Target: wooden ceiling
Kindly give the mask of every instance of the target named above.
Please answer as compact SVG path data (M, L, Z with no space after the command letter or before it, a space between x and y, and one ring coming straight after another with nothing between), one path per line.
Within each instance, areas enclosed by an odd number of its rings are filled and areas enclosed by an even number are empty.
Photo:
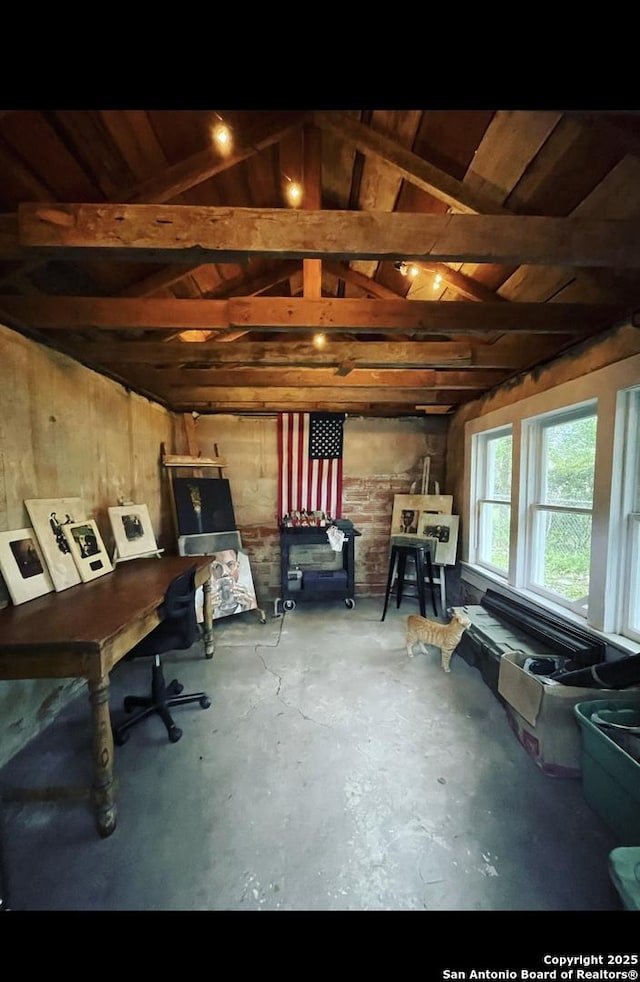
M445 413L627 319L635 320L640 301L640 112L470 110L236 111L226 110L21 110L0 111L0 320L179 412L265 412L317 409L386 416ZM233 129L232 150L224 156L212 143L212 126L222 120ZM293 209L284 192L295 181L303 185L303 203ZM191 344L180 337L187 330L203 340ZM325 335L322 348L313 343L317 333Z

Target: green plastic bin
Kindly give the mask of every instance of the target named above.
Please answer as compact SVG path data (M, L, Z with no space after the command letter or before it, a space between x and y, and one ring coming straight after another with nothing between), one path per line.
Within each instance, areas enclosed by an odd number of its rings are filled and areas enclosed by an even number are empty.
M609 859L609 874L624 906L628 910L640 911L640 847L617 847L610 852Z
M581 734L581 762L583 795L588 804L607 824L622 846L640 846L640 763L624 746L635 752L635 743L629 735L632 731L623 727L640 727L640 698L615 701L597 700L577 703L574 708ZM616 728L601 728L591 719L595 715L605 723L614 723Z

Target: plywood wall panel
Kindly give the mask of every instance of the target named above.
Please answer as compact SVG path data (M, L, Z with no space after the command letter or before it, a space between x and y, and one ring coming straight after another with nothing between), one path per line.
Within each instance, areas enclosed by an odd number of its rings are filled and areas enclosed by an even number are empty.
M159 546L175 550L168 497L162 489L160 457L162 442L171 447L175 437L175 419L169 412L67 357L0 325L0 530L8 531L25 527L29 521L23 499L36 497L81 496L89 516L95 518L110 552L113 544L107 508L121 497L147 503ZM30 739L51 722L69 699L79 694L85 683L74 681L23 680L0 683L0 767ZM6 586L0 582L0 607L9 602Z

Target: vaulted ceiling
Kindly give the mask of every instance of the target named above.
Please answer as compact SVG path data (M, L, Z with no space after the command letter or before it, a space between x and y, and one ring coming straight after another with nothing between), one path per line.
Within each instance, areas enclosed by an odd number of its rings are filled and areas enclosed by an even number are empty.
M205 110L5 110L0 112L0 320L179 412L268 412L297 409L321 409L378 415L445 413L627 319L635 320L640 302L640 113L500 110L207 111ZM225 155L212 141L212 127L222 121L231 128L233 143ZM285 193L297 181L304 191L299 207L291 207Z

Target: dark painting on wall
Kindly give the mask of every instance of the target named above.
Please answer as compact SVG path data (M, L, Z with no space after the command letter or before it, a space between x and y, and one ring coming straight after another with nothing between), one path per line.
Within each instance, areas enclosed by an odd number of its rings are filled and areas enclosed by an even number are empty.
M218 532L234 530L236 525L228 479L218 478L177 478L173 478L173 486L179 535L190 535L209 532Z

